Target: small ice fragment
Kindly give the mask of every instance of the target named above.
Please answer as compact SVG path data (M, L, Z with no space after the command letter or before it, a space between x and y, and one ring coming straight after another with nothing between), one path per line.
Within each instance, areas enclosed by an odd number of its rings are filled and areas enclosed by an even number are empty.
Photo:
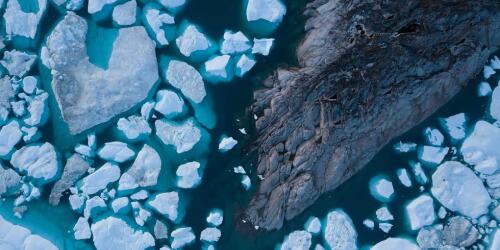
M230 137L223 136L220 141L219 144L218 149L219 147L219 151L224 152L226 152L232 149L237 145L238 141L237 142L234 138Z
M40 140L41 136L42 136L40 131L39 131L37 127L21 127L21 131L23 132L23 141L27 143L31 143Z
M173 118L183 114L186 110L184 101L178 94L173 91L169 90L160 90L157 94L157 101L154 109L168 118Z
M124 173L120 179L118 187L118 191L129 191L134 189L138 187L149 187L153 186L157 184L158 179L161 169L162 164L160 156L156 150L146 144L139 152L134 162L130 168Z
M440 207L438 211L438 216L440 219L444 219L446 217L447 213L446 209L444 207Z
M234 173L239 174L246 174L246 173L245 169L241 166L237 166L239 167L234 167L233 170Z
M142 117L148 121L151 117L153 109L155 105L155 103L150 101L151 102L146 102L141 106L141 110L140 112Z
M48 106L48 93L45 92L41 94L36 96L32 100L28 102L28 105L27 110L29 115L23 120L25 125L32 126L41 126L43 125L47 122L49 114L48 116L49 109Z
M403 169L398 169L397 172L398 177L401 183L402 184L407 187L411 187L412 186L412 182L410 178L407 170L402 168Z
M256 60L251 57L246 55L247 54L242 54L237 61L235 67L235 75L239 77L242 77L254 67L256 63ZM241 132L244 134L246 133Z
M495 159L496 163L500 163L500 152L498 149L498 143L500 140L500 129L496 126L485 121L481 120L476 123L472 132L469 137L465 139L460 150L461 154L462 154L465 161L466 162L472 165L485 165L483 166L479 166L480 169L484 167L484 169L495 168L494 165L493 159Z
M385 233L387 233L392 229L393 225L390 223L385 222L383 223L379 223L379 229Z
M363 221L363 225L365 225L368 229L373 230L375 225L374 221L370 219L366 219L364 220Z
M450 148L446 147L425 146L421 146L418 150L418 157L419 161L423 163L424 165L433 167L439 165L444 159L448 153Z
M411 142L405 143L401 142L399 142L393 145L394 150L399 153L406 153L414 151L416 151L417 147L417 144Z
M72 210L76 211L80 211L82 209L85 202L85 198L83 196L75 194L69 196L69 202L72 209Z
M428 181L428 179L425 173L422 168L421 163L419 162L410 161L409 163L412 168L413 172L414 175L417 182L422 185L426 184Z
M195 123L193 119L189 119L183 122L179 123L162 119L155 121L156 134L165 145L171 145L175 148L177 153L182 153L190 151L201 139L201 131Z
M357 233L354 226L352 221L346 213L341 210L335 210L327 214L326 226L324 233L324 237L327 244L331 249L357 249Z
M412 230L417 230L425 226L428 226L433 224L436 218L434 209L433 200L429 195L424 194L411 201L406 207L406 212L407 212L410 224Z
M104 165L91 174L82 179L82 184L81 189L84 194L88 195L92 195L106 188L110 184L117 181L120 177L121 172L119 166L114 164L109 163L105 163Z
M132 159L135 155L135 152L125 143L117 141L113 141L115 142L109 142L104 144L104 146L100 149L99 149L97 153L99 157L105 160L109 161L113 161L118 163L122 163Z
M491 67L487 65L485 65L483 71L483 75L485 79L489 79L491 76L495 74L495 70Z
M251 187L251 179L247 176L249 175L244 175L242 176L242 180L241 182L243 186L246 189L244 190L249 190Z
M129 203L129 199L126 197L121 197L112 201L111 206L114 213L118 213L125 214L129 212L130 208Z
M401 238L392 238L390 237L378 243L369 249L372 250L420 250L420 249L416 244L409 240Z
M201 181L200 170L200 166L201 166L199 162L194 161L192 162L186 163L179 166L176 172L176 174L179 178L177 182L178 187L187 189L196 187Z
M148 198L149 194L146 190L141 190L131 195L130 198L133 200L144 200Z
M91 233L89 224L87 219L82 217L80 217L77 222L73 228L74 234L75 239L78 240L90 239L91 237Z
M434 128L427 127L424 131L425 136L428 143L433 146L440 146L442 145L444 141L444 137L440 131Z
M177 192L168 192L164 193L155 194L146 204L170 220L174 222L177 220L178 214L179 200L179 196Z
M205 229L201 232L200 239L200 240L211 243L218 242L221 236L221 231L218 229L214 227L210 227Z
M139 202L133 201L131 204L132 209L136 223L140 226L144 226L147 221L149 221L150 218L152 214L151 212L143 208L141 204Z
M23 135L20 129L19 123L15 120L12 120L7 124L0 129L0 157L5 158L14 150L14 146L21 141L22 135Z
M87 10L89 14L94 14L99 12L102 11L105 6L108 5L114 4L120 0L89 0L88 3L88 8Z
M232 69L231 56L227 55L219 55L221 56L216 56L212 58L205 62L202 68L202 73L207 81L214 82L214 83L219 82L227 82L231 80L233 75Z
M171 246L174 249L179 249L195 241L196 238L193 232L191 227L182 227L175 230L170 234L173 239Z
M201 32L197 26L191 24L187 24L183 31L182 31L180 36L176 39L176 43L180 53L187 57L192 57L196 53L206 53L213 47L213 43Z
M91 158L95 156L95 152L90 147L86 145L79 144L75 146L75 152L81 155L86 157Z
M447 118L443 118L439 119L441 125L451 138L456 141L462 140L466 136L465 131L466 121L466 117L464 113L461 113L454 115Z
M477 89L477 93L479 97L489 96L492 92L492 89L489 83L487 82L480 82Z
M497 56L493 56L495 57L490 60L491 64L490 65L493 69L498 70L500 69L500 60Z
M226 31L223 36L223 39L220 50L222 54L234 54L243 53L247 51L251 48L250 41L241 31L236 32Z
M34 94L37 89L38 85L38 80L36 77L32 76L27 76L23 79L22 84L23 91L27 94L30 95Z
M378 221L387 221L394 220L394 218L390 211L389 211L387 207L382 207L376 210L376 216Z
M93 218L97 217L98 214L107 210L107 208L106 204L102 198L98 196L94 196L86 201L84 211L84 217L87 218Z
M254 38L253 43L254 41L254 44L252 48L252 53L255 54L260 54L266 56L268 56L272 47L273 47L274 39L260 39Z
M379 176L374 178L370 181L370 193L371 193L373 197L382 202L387 202L391 200L394 195L394 189L391 181L390 181L384 177Z
M177 9L185 5L186 4L186 0L159 0L159 3L165 7L166 8L171 10L173 9Z
M144 117L140 116L131 116L127 118L120 118L117 123L117 128L120 132L127 139L131 141L141 140L145 139L150 135L152 131L150 125Z
M306 222L304 227L306 230L307 231L313 234L317 234L321 232L321 221L316 217L310 217Z
M247 133L245 128L241 128L240 130L239 128L240 133L242 133L244 135L248 134Z
M213 209L209 214L206 220L207 222L208 223L214 226L219 226L222 224L223 220L223 211L219 209Z
M32 12L25 12L21 4L24 0L8 0L7 4L3 18L5 26L5 32L7 36L18 36L30 39L34 39L36 37L39 25L42 18L47 8L47 0L30 0L36 2L37 10ZM31 4L29 3L22 3L25 4ZM1 1L2 3L5 1Z
M310 233L306 231L295 231L286 236L284 241L280 248L280 250L287 250L304 249L308 249L311 247L312 243L312 237Z
M159 47L165 46L169 44L169 41L174 37L169 33L173 33L173 31L175 22L174 17L170 14L160 9L160 6L156 6L156 4L147 4L143 9L143 19L148 31L150 35L156 42Z
M7 69L9 75L22 77L29 71L38 56L15 50L10 51L5 51L4 56L0 63L3 67ZM8 2L13 2L12 0Z
M137 3L135 0L131 0L121 4L120 4L114 7L112 14L112 18L115 23L119 25L125 26L134 24L136 22L137 8Z

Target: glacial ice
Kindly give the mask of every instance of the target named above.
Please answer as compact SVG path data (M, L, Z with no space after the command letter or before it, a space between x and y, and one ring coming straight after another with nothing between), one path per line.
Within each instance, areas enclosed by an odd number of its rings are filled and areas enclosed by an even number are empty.
M409 203L406 207L406 212L407 212L410 224L412 230L417 230L425 226L432 225L436 219L435 211L433 203L433 199L428 195L424 194L416 198Z
M424 134L428 143L432 146L440 146L442 145L444 141L444 137L442 133L437 129L429 127L428 127L424 129Z
M5 194L9 194L14 192L18 190L15 190L20 186L21 176L17 174L17 172L12 169L8 168L6 169L0 164L0 197Z
M269 22L276 26L281 22L286 13L286 6L279 0L247 0L246 13L246 17L247 21L251 22L260 20ZM271 24L267 26L272 26Z
M72 210L77 211L81 211L85 202L85 198L81 195L73 194L71 195L70 195L68 199L69 199L70 206Z
M223 220L223 211L219 209L213 209L209 214L206 220L207 222L208 223L214 226L219 226L222 224Z
M245 190L249 190L251 187L251 179L247 176L249 175L242 175L241 177L242 181L241 179L241 184L242 184Z
M166 224L159 220L156 220L153 231L154 231L154 235L157 240L164 239L168 239L169 235L168 234L168 228Z
M121 197L112 201L111 205L113 212L118 214L119 213L124 214L128 213L130 209L130 205L129 200L127 197Z
M90 239L91 237L91 233L90 226L87 219L83 217L80 217L77 222L73 228L74 234L75 239L79 240Z
M111 5L116 3L120 1L118 0L89 0L88 3L88 8L87 10L89 14L95 14L102 11L107 5Z
M173 91L169 90L160 90L157 94L157 100L154 109L163 115L167 118L173 118L183 114L186 112L186 109L184 101L178 94Z
M370 250L403 250L401 249L408 250L420 250L420 249L416 244L411 241L407 239L399 238L395 238L389 237L370 248Z
M160 119L155 122L156 134L165 145L171 145L175 148L177 153L182 153L190 151L201 139L201 130L198 128L193 119L189 119L181 123L170 121L164 119Z
M38 9L36 12L25 13L22 9L20 1L26 1L24 0L8 0L6 8L3 17L5 24L5 33L9 36L18 36L33 39L36 37L38 29L39 24L46 10L47 6L47 0L29 0L32 1L37 1Z
M446 118L443 118L439 119L441 125L451 138L453 140L458 141L464 139L466 135L465 131L466 127L466 123L467 119L465 114L464 113L460 113Z
M252 53L255 54L260 54L264 56L268 56L274 43L274 39L272 38L264 38L262 39L254 38L253 42Z
M493 250L500 249L500 229L496 229L495 232L492 237L491 244L489 250Z
M495 70L490 66L486 65L483 70L483 75L485 79L489 79L491 76L495 74Z
M138 187L149 187L153 186L157 184L158 179L161 169L162 164L160 156L156 150L146 144L139 152L135 160L130 169L125 172L120 179L118 189L120 191L127 191L132 190Z
M309 249L312 243L312 237L310 233L306 231L294 231L287 236L281 246L280 250L294 250L305 249Z
M177 169L176 174L178 177L177 185L178 187L187 189L189 188L193 188L198 185L201 181L200 170L200 166L201 166L199 162L193 161L194 162L190 162L180 165Z
M31 95L35 93L35 92L38 88L39 87L38 80L36 77L32 76L27 76L23 78L22 82L22 86L23 92L24 92L29 95Z
M370 192L374 198L378 200L383 202L387 202L391 200L394 194L394 189L391 181L390 181L384 177L379 176L372 179L369 184L370 188Z
M141 190L137 192L131 195L130 194L130 199L133 200L139 201L142 200L146 200L149 196L149 195L148 191L144 190Z
M479 83L477 91L478 95L479 96L481 97L488 96L492 93L492 89L489 83L487 82L482 82L480 83Z
M451 210L472 218L476 218L488 212L488 207L492 201L488 193L481 180L474 173L474 172L459 162L453 161L449 161L440 165L432 177L432 186L431 190L432 194L442 205Z
M200 235L200 240L211 243L215 243L215 242L219 241L220 238L222 234L220 230L214 227L210 227L203 230Z
M485 161L495 161L497 164L500 163L500 151L498 151L498 143L500 140L500 128L496 127L496 126L485 121L478 121L475 125L473 131L464 141L460 150L463 157L466 162L472 165L480 164Z
M411 142L407 142L405 143L400 141L400 142L397 143L393 145L394 150L399 153L408 153L414 151L416 151L417 148L417 144Z
M222 54L236 54L243 53L251 49L252 45L251 47L250 40L240 31L236 32L226 31L223 36L223 41L222 41L220 50Z
M32 67L37 57L37 56L32 54L20 51L14 50L9 51L5 51L3 58L0 63L3 67L7 69L9 75L14 76L23 77ZM8 2L14 2L15 0Z
M142 19L147 28L149 34L155 40L158 47L162 47L168 45L173 38L175 19L174 21L174 16L162 10L161 6L154 3L150 3L143 7L143 15Z
M393 226L393 224L386 222L382 222L384 223L379 223L379 229L385 233L389 233Z
M114 7L112 14L112 18L115 23L122 26L126 26L134 24L136 22L137 10L137 4L136 0L131 0L124 3L118 5Z
M448 153L450 148L446 147L424 146L420 146L417 153L419 161L426 166L429 166L433 167L439 165L444 159Z
M53 3L57 5L56 6L65 8L67 10L71 11L75 11L79 10L83 7L85 0L52 0Z
M219 151L224 152L230 151L232 149L237 145L238 141L231 137L223 136L220 141L218 147Z
M188 64L184 62L176 60L170 60L165 70L165 77L169 84L181 91L183 95L191 100L196 103L201 103L205 97L206 93L204 83L201 75L195 68Z
M179 194L176 192L167 192L165 193L161 193L157 194L148 200L147 205L170 220L174 222L178 219L179 198Z
M407 170L402 168L403 169L398 169L397 172L398 177L401 183L402 184L407 187L411 187L412 186L412 182L410 178Z
M368 229L373 230L375 225L375 222L373 220L369 219L365 219L364 221L363 219L363 225L365 225Z
M0 157L3 158L8 158L15 148L14 148L20 141L23 135L20 129L19 123L15 120L12 120L4 126L0 128Z
M112 141L114 142L109 142L105 143L103 147L99 149L97 153L99 157L103 159L103 160L112 161L118 163L122 163L132 159L135 155L135 152L125 143L117 141Z
M203 59L210 55L216 48L215 48L214 44L207 36L203 34L197 26L192 24L184 24L181 26L184 26L176 40L176 44L181 54L191 59L191 60L198 61Z
M306 222L304 227L308 232L313 234L317 234L321 232L321 227L322 227L320 219L316 217L310 217Z
M391 213L387 207L382 207L376 210L376 216L378 221L387 221L394 220L394 216Z
M45 124L47 122L48 118L48 114L49 110L48 105L48 93L45 92L41 94L36 96L31 100L29 102L27 109L29 115L23 120L24 124L30 126L41 126Z
M357 249L357 233L354 226L352 221L346 213L341 210L335 210L327 214L326 228L325 226L324 237L327 244L331 249Z
M166 8L171 11L175 12L179 10L181 8L186 4L187 0L159 0L159 3Z
M44 184L55 180L59 173L60 169L58 156L53 146L49 143L45 143L40 145L27 145L18 150L13 154L10 162L14 168L21 172L25 173L30 177L41 184Z
M178 228L173 231L172 230L171 236L173 239L171 245L172 249L178 249L182 248L187 245L193 243L196 238L193 232L191 227L180 227L182 228Z
M203 76L205 80L215 83L220 82L227 82L232 80L233 74L233 69L231 61L231 56L227 55L219 55L212 58L205 62L203 66L201 71Z
M120 168L118 165L110 163L105 163L105 164L96 170L96 171L82 179L80 190L86 195L92 195L106 188L110 184L117 181L120 177L120 172L121 174Z
M97 250L122 249L129 249L140 250L149 248L155 246L155 242L153 237L150 233L137 230L130 226L128 223L121 219L116 217L111 216L94 223L91 228L94 244Z
M150 220L152 213L148 210L143 207L140 203L136 201L132 201L131 204L132 209L134 216L135 221L137 225L142 226L143 226Z
M254 67L256 63L256 60L253 58L245 54L242 54L238 59L235 66L235 75L239 77L242 77ZM244 129L239 132L242 132L244 134L243 132L245 131Z
M150 126L146 119L141 116L134 115L127 118L120 118L117 123L117 128L121 135L130 141L135 141L142 140L146 139L150 135L152 131Z
M95 196L91 198L87 200L86 200L84 209L83 214L85 218L93 218L97 217L100 213L104 212L108 209L107 208L105 201L99 196Z
M58 250L59 248L55 246L52 242L35 234L32 234L30 230L21 226L11 223L5 219L0 215L0 249L13 250L19 249L28 250Z
M424 171L420 162L418 162L410 161L409 163L411 167L416 180L419 184L423 185L427 183L428 182L428 178Z

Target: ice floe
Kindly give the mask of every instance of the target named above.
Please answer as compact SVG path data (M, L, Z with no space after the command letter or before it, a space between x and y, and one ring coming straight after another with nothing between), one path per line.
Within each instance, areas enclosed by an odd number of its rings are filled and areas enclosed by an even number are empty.
M176 174L179 178L177 182L177 186L181 188L187 188L185 189L197 187L196 186L201 182L200 168L201 166L199 162L193 161L194 162L189 162L181 165L177 168L176 173Z
M479 121L475 124L474 129L470 135L464 141L460 150L463 157L466 162L473 165L480 164L485 161L496 161L496 163L500 163L500 153L497 149L498 142L500 139L500 128L485 121Z
M196 238L193 232L191 227L180 227L182 228L178 228L173 231L172 230L171 236L173 239L171 245L172 249L179 249L192 243Z
M173 38L175 31L174 23L175 24L174 16L162 10L161 6L154 3L148 3L143 9L143 21L146 26L148 31L150 35L156 42L158 47L167 46Z
M84 194L88 195L92 195L104 189L110 184L117 181L120 177L121 172L119 166L114 164L109 163L105 163L104 165L99 168L94 172L83 179L80 188Z
M13 152L15 148L14 148L20 141L23 135L20 129L19 123L15 120L11 120L9 123L4 126L0 128L0 157L4 158L8 158L9 155Z
M202 74L207 81L216 83L219 82L227 82L232 80L233 74L233 67L232 63L231 56L227 55L222 55L213 57L205 62L202 68Z
M448 153L450 148L446 147L424 146L422 146L418 148L418 158L420 162L427 166L436 166L440 164L444 159Z
M282 250L293 250L304 249L308 249L311 247L312 243L312 238L311 233L310 233L306 231L294 231L286 237L283 243L280 248Z
M386 202L391 200L394 195L394 188L391 181L390 181L384 177L381 176L373 178L370 182L369 186L370 188L370 192L374 198L383 202Z
M204 34L200 30L200 28L195 25L191 24L182 24L184 26L176 40L176 44L181 54L187 57L197 61L207 57L216 49L213 42Z
M316 217L310 217L306 222L304 227L308 232L313 234L317 234L321 232L321 227L322 227L320 219Z
M80 217L77 222L73 228L74 234L75 239L79 240L90 239L91 237L91 233L90 226L87 219L83 217Z
M268 56L272 48L274 43L274 39L270 38L265 38L259 39L255 38L253 41L252 53L255 54L260 54L264 56Z
M136 22L137 12L137 4L136 0L131 0L124 3L118 5L114 7L112 14L113 21L118 25L125 26L131 25L135 23Z
M411 187L412 186L412 182L410 178L407 170L402 168L403 169L398 169L397 172L398 177L401 183L402 184L407 187Z
M447 133L451 138L453 140L458 141L464 139L466 135L465 131L466 127L467 118L465 114L464 113L460 113L446 118L443 118L439 119L441 125Z
M222 41L220 50L222 54L237 54L246 52L250 50L252 46L249 39L240 31L236 32L226 31L223 36L223 41Z
M60 179L56 182L51 191L49 198L49 203L53 205L58 205L63 194L63 192L67 190L73 186L77 180L78 180L85 175L90 167L90 164L79 155L78 154L74 154L68 158L64 167L62 175Z
M420 249L416 244L411 241L407 239L399 238L394 238L390 237L378 243L369 249L374 250L403 250L401 249L408 250L420 250Z
M406 207L406 211L408 215L410 226L412 230L417 230L424 226L432 225L436 219L435 211L434 207L433 200L429 195L424 194L416 198L409 203Z
M214 227L210 227L203 230L200 235L200 240L207 242L212 243L219 241L219 240L222 235L221 231L218 229Z
M176 60L170 60L167 64L165 71L165 77L169 84L178 89L182 92L182 94L191 100L196 103L201 103L205 97L206 93L204 83L202 77L196 69L190 65L184 62Z
M99 157L105 160L120 163L122 163L132 159L135 155L135 151L133 150L125 143L117 141L112 141L114 142L109 142L105 143L103 147L99 149L97 153Z
M0 63L3 67L7 69L9 75L14 76L23 77L32 67L37 57L37 56L32 54L16 50L9 51L5 51L3 58ZM15 1L8 1L10 2L16 2Z
M201 137L201 130L198 128L193 119L190 119L180 123L162 119L155 122L156 134L165 145L172 145L175 149L177 153L183 153L189 151L200 141Z
M169 90L160 90L157 94L157 100L154 109L163 115L168 118L173 118L181 115L186 112L186 107L184 101L178 94L173 91Z
M13 154L10 162L14 168L32 178L41 184L44 184L55 180L60 172L60 165L58 157L54 147L49 143L45 143L40 145L27 145L18 150Z
M122 134L125 139L132 141L143 140L147 138L151 134L152 130L149 124L146 119L141 116L134 115L127 118L120 118L117 123L117 128L121 135Z
M150 233L141 231L133 228L125 221L119 218L111 216L96 222L97 223L92 224L91 228L94 244L97 250L120 249L146 249L155 246L155 242L153 237Z
M352 221L348 215L344 212L340 210L336 210L328 213L326 221L326 226L324 232L324 237L327 244L331 249L357 249L357 233L354 226Z
M222 224L223 220L223 211L219 209L213 209L209 214L206 220L207 222L208 223L214 226L219 226Z
M36 5L39 6L35 12L24 12L21 5L20 1L23 2L23 0L8 0L6 8L3 17L5 24L5 31L8 36L18 36L33 39L36 37L39 25L40 22L46 10L47 6L47 0L30 0L33 1L37 1Z
M118 191L127 191L132 190L138 187L149 187L153 186L157 184L158 179L161 169L162 164L160 156L157 151L148 145L144 145L144 146L139 152L135 160L130 169L125 172L121 177L119 182Z
M157 194L151 198L147 203L147 205L170 220L175 222L178 218L179 198L179 194L176 192L168 192L162 193Z
M219 147L219 151L224 152L230 151L232 149L237 145L238 141L231 137L223 136L220 141L219 144L218 149Z

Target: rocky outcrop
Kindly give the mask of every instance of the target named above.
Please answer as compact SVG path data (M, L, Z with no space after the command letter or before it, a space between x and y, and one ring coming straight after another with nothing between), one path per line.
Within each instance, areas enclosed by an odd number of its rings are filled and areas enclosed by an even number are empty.
M337 187L356 173L385 145L394 137L401 134L427 117L448 101L479 73L488 58L500 45L500 7L495 0L464 1L456 0L363 1L315 0L307 5L305 13L308 17L305 28L306 35L297 49L300 68L279 69L263 83L266 87L255 92L254 111L259 118L256 122L257 137L252 147L258 151L259 159L257 172L264 177L246 212L246 217L255 225L268 230L280 228L285 220L292 219L316 201L320 195Z
M49 198L49 203L52 205L58 205L62 196L64 192L73 186L76 182L78 180L85 175L90 167L88 162L84 160L79 154L74 154L70 157L69 157L65 165L61 178L56 182L51 191Z

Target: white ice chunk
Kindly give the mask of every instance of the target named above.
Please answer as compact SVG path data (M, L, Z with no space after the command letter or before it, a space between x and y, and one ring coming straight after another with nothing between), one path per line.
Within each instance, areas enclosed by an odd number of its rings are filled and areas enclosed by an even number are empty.
M37 1L38 10L34 12L23 12L20 2L26 1L24 0L8 0L5 12L3 16L5 24L5 31L8 36L19 36L31 39L34 39L37 33L38 27L41 20L46 10L47 6L47 0L29 0L32 1ZM29 3L23 3L26 4L31 4Z
M489 158L491 162L494 159L497 164L500 163L500 152L498 149L498 143L500 140L500 128L497 127L485 121L478 121L474 127L474 129L467 139L465 139L460 150L463 156L464 160L471 165L480 164L481 162L485 162L481 164L495 165L493 162L488 163L483 161L488 161Z
M394 238L390 237L378 243L369 249L372 250L420 250L420 249L416 244L411 241L407 239L399 238Z
M133 141L147 138L152 132L151 128L149 124L144 117L140 116L131 116L127 118L120 118L117 123L117 127L120 132L129 140Z
M219 209L213 209L209 214L206 220L207 222L208 223L214 226L219 226L222 224L223 220L223 211Z
M165 25L171 25L175 24L174 17L168 13L154 7L146 6L143 10L146 22L148 27L154 34L153 38L159 46L165 46L169 44L169 39L165 30Z
M69 196L69 202L72 209L72 210L76 211L80 211L82 208L85 202L85 198L83 196L75 194L73 194Z
M18 170L25 173L30 177L42 182L42 183L46 183L54 180L57 176L59 172L59 165L58 156L53 146L49 143L45 143L41 145L28 145L23 147L17 151L12 155L11 162L12 166Z
M31 126L39 126L44 125L48 118L48 93L45 92L41 94L36 96L35 97L35 98L30 101L28 106L27 109L29 116L23 120L26 125Z
M162 239L168 239L169 235L168 234L168 228L166 224L159 220L156 220L153 231L154 231L154 235L157 240Z
M176 43L179 50L184 56L189 57L196 52L203 52L209 50L212 46L211 41L201 32L199 30L195 25L188 24L180 36L176 39Z
M132 249L143 250L155 246L155 242L153 237L150 233L136 230L121 219L114 217L108 217L93 224L91 228L93 236L94 247L95 246L97 250L122 249Z
M476 218L488 212L488 207L492 201L487 191L482 182L474 173L474 172L459 162L452 161L448 161L439 166L437 170L432 177L432 186L431 191L433 195L442 205L451 210L472 218Z
M490 95L492 93L492 89L489 83L487 82L482 82L478 84L477 92L478 96L482 97Z
M196 103L201 103L206 96L206 92L205 88L204 83L200 74L195 68L188 64L184 62L176 60L171 60L168 64L168 66L165 72L165 77L170 84L181 91L183 95L191 100Z
M394 218L393 216L387 207L382 207L376 210L376 216L378 221L387 221L394 220Z
M494 119L499 120L500 120L500 86L497 86L494 90L492 96L490 107L490 114Z
M247 51L251 48L250 41L241 31L239 31L235 33L230 31L226 31L223 36L223 39L220 51L221 51L222 54L234 54L243 53Z
M324 237L327 244L331 249L357 249L357 233L354 226L352 221L346 213L341 210L336 210L331 212L327 214L326 229L325 227Z
M215 81L219 80L222 81L226 81L230 79L230 74L229 70L232 70L228 67L230 67L231 56L227 55L223 55L219 56L216 56L210 59L204 63L203 71L205 75L206 79L212 80Z
M223 136L220 141L219 144L218 149L219 147L219 151L224 152L230 151L232 149L237 145L238 141L237 142L234 138L230 137Z
M446 209L444 207L440 207L438 211L438 216L440 219L444 219L446 217L447 213Z
M500 58L499 60L498 56L493 56L495 57L490 60L491 64L490 65L493 69L498 70L500 69Z
M244 190L249 190L251 187L251 180L248 175L244 175L240 178L242 178L241 182L243 186L246 189Z
M256 63L256 60L250 57L245 54L244 54L240 56L236 63L235 71L235 75L239 77L242 77L254 67ZM244 129L241 131L244 135L246 133Z
M221 236L222 235L220 230L214 227L210 227L203 230L200 235L200 240L211 243L218 242Z
M165 7L165 8L169 9L173 9L181 7L186 4L186 0L159 0L159 3Z
M113 21L117 23L118 25L122 25L125 26L134 24L136 22L137 8L137 3L135 0L131 0L121 4L120 4L114 7L112 14Z
M121 172L119 166L114 164L109 163L105 163L104 165L91 174L83 178L81 188L82 192L87 195L92 195L106 188L110 184L117 181L120 177Z
M385 222L383 223L379 223L379 229L385 233L389 233L393 226L391 223Z
M122 163L132 159L135 155L135 152L125 143L117 141L113 141L115 142L109 142L104 144L104 146L100 149L99 149L97 153L99 157L105 160L109 161L113 161L118 163Z
M24 242L22 249L29 250L33 249L33 250L37 249L50 250L56 250L60 249L53 244L53 243L42 237L34 234L33 234L29 236L28 236Z
M313 234L317 234L321 232L321 221L316 217L310 217L305 224L305 230Z
M153 186L157 184L158 179L161 169L162 164L160 156L156 150L146 144L140 151L131 167L128 171L124 173L120 179L118 189L120 191L127 191L132 190L138 187L149 187Z
M38 80L36 77L30 76L28 76L23 79L22 84L23 91L27 94L30 95L34 94L37 89L38 85Z
M114 213L127 213L129 210L129 199L126 197L122 197L115 199L111 204L111 206L113 210Z
M410 166L412 167L413 173L417 182L422 185L426 184L428 182L428 178L422 168L421 163L412 161L410 161Z
M246 17L248 21L252 21L263 20L273 23L278 23L282 20L286 13L286 6L279 0L248 0L248 4L246 8Z
M194 161L192 162L187 163L180 165L177 169L176 174L179 178L177 182L178 187L187 189L189 188L193 188L199 184L201 180L201 176L199 172L201 164L195 161Z
M119 1L120 0L89 0L88 3L88 13L90 14L94 14L101 11L107 5L115 4L115 3Z
M175 148L177 153L182 153L190 151L201 139L201 131L196 125L193 119L190 119L180 123L170 121L162 119L155 122L156 134L165 145L171 145Z
M433 199L428 195L424 194L411 201L406 207L406 212L407 212L410 224L412 230L417 230L425 226L428 226L433 224L436 218L433 202Z
M493 250L500 249L500 229L496 229L495 232L492 237L493 238L491 242L489 250Z
M253 42L252 53L255 54L262 54L260 55L268 56L274 43L274 39L272 38L268 38L260 39L254 38Z
M179 200L179 196L177 192L167 192L165 193L161 193L156 195L150 199L147 203L148 205L159 213L163 215L167 218L172 221L176 221L178 216Z
M95 217L100 213L104 211L106 211L107 207L106 204L102 198L98 196L94 196L86 201L84 211L84 217L87 218Z
M312 238L311 233L310 233L306 231L294 231L287 236L281 246L280 250L303 250L308 249L311 247L312 243Z
M18 143L19 143L23 135L20 129L19 123L15 120L12 120L7 124L0 129L0 157L6 157L14 150L14 146Z
M436 146L440 146L442 145L444 141L444 137L440 131L438 129L427 127L426 129L425 127L424 133L426 137L427 142L431 144L429 145Z
M91 237L91 233L90 226L87 219L83 217L80 217L77 222L73 228L74 234L75 239L78 240L90 239Z
M397 172L398 177L401 183L402 184L407 187L411 187L412 186L412 182L410 178L407 170L405 169L398 169Z
M370 182L370 193L371 193L373 197L380 201L385 202L390 201L392 198L394 194L394 189L391 181L390 181L384 177L374 177Z
M15 50L10 51L5 51L4 56L0 63L3 67L7 69L9 75L22 77L30 70L35 61L38 56L31 54ZM10 2L14 2L17 0L9 1Z
M466 117L464 113L461 113L445 118L440 119L440 123L445 130L452 139L457 141L460 140L464 139L466 135L465 132L466 121Z
M133 211L135 220L138 225L140 226L144 226L147 221L149 221L150 218L152 214L151 212L143 208L141 204L138 202L134 201L130 203Z
M363 219L363 225L365 225L368 229L373 230L375 226L375 224L373 220L369 219L365 219L364 221Z
M491 76L495 74L495 70L491 67L487 65L485 65L483 71L483 75L485 79L489 79Z
M246 174L246 173L245 169L241 166L237 166L239 167L234 167L233 170L234 173L239 174Z
M171 246L174 249L179 249L193 242L196 238L193 232L191 227L183 227L175 230L170 234L173 239Z
M448 147L444 147L424 146L420 146L418 150L418 158L420 162L427 166L436 166L440 164L444 159L448 153L449 149Z
M184 101L178 94L173 91L169 90L160 90L157 94L157 101L154 109L162 114L168 118L172 118L184 113L185 109L185 105Z
M417 149L417 144L409 142L410 143L405 143L400 141L400 142L397 143L393 145L394 150L399 153L406 153L414 151Z

